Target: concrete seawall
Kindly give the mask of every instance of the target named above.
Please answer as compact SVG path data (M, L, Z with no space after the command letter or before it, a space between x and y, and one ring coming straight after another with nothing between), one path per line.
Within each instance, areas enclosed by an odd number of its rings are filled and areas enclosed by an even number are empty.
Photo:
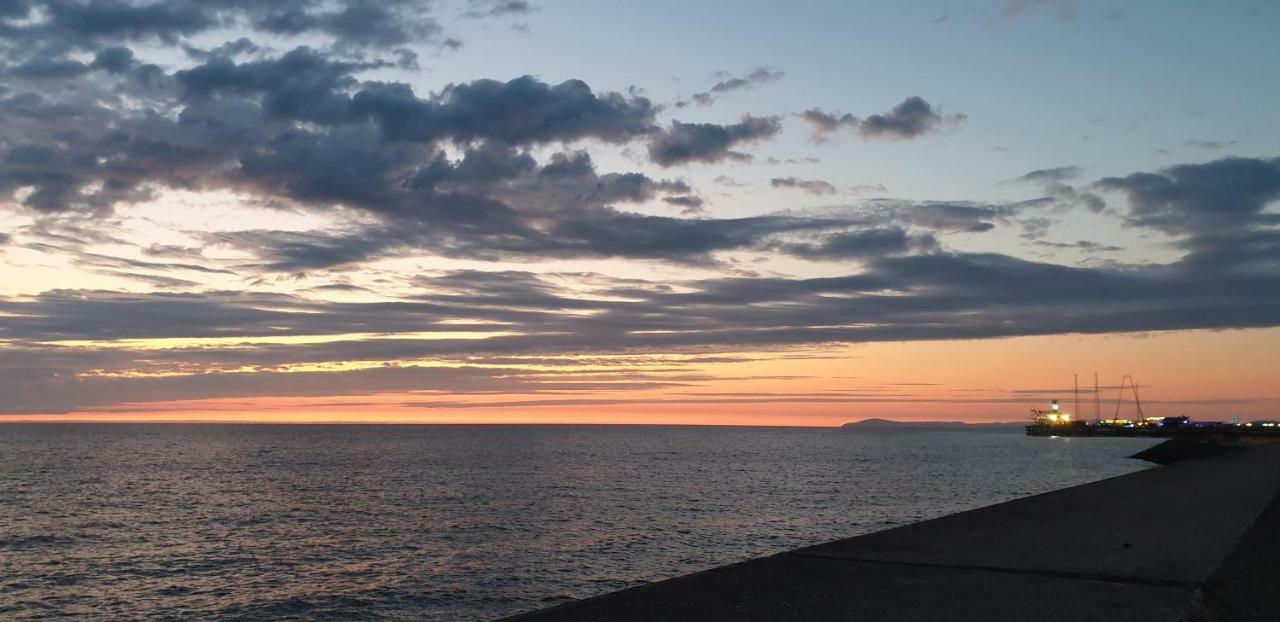
M1244 448L875 533L756 559L509 618L523 622L747 620L1279 620L1280 609L1280 445Z

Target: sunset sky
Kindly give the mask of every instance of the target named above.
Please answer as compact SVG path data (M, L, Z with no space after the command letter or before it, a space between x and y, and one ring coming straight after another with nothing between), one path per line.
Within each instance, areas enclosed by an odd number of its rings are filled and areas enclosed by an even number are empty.
M1115 414L1121 376L1135 376L1147 416L1280 418L1280 3L1272 1L570 2L508 0L54 1L0 2L0 419L832 425L869 417L926 420L1015 421L1055 397L1074 410L1073 374L1079 374L1083 415L1093 416L1094 372L1100 376L1102 415Z

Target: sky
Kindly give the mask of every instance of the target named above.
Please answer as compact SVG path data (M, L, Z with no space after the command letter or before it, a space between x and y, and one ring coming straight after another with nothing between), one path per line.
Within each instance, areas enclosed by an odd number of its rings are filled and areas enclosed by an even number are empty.
M1024 0L885 2L567 2L508 0L109 0L6 1L0 12L0 421L54 420L477 423L635 423L829 426L860 419L1016 421L1055 398L1082 416L1136 416L1130 374L1147 416L1280 419L1280 77L1280 2Z

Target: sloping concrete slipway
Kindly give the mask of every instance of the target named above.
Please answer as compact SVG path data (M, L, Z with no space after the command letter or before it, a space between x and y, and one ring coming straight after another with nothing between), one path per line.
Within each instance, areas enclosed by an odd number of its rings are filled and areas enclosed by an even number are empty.
M509 618L523 622L751 620L819 621L836 620L901 621L942 620L1135 620L1280 620L1280 445L1235 450L906 526L739 563Z

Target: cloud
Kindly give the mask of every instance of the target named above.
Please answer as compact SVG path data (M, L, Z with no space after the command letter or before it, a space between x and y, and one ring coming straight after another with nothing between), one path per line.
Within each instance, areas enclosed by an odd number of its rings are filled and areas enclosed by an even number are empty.
M556 188L540 187L546 167L568 165L573 158L561 157L559 162L525 173L535 185L513 180L504 183L509 195L498 201L452 193L442 196L448 203L437 207L449 213L468 212L470 219L432 219L423 214L395 216L392 223L357 226L345 231L300 232L260 230L220 233L206 237L208 243L228 246L257 256L260 261L242 267L271 272L303 273L319 269L349 266L382 258L428 251L449 256L496 261L585 258L649 259L708 266L719 263L719 253L750 250L818 256L809 250L816 241L887 228L911 228L915 251L932 248L932 234L983 233L1016 221L1023 207L959 202L910 202L875 198L853 206L725 219L654 216L604 206L565 208L559 199L544 204L543 196L560 196ZM592 171L569 186L610 193L616 200L641 202L659 196L672 205L691 203L681 182L645 180L638 186L623 184L624 189L642 188L638 194L612 193L604 181L615 175L596 176ZM684 215L699 214L695 209L685 208Z
M1280 158L1250 158L1230 157L1199 164L1186 164L1169 167L1157 173L1136 173L1123 177L1106 177L1095 183L1097 189L1121 192L1127 196L1130 209L1126 220L1130 225L1151 228L1175 235L1188 234L1222 233L1253 225L1274 225L1280 222L1274 215L1263 213L1266 207L1280 198Z
M869 200L855 210L828 210L742 219L675 219L596 209L553 221L548 236L530 236L518 244L544 258L559 254L694 258L727 249L753 248L824 261L849 261L858 266L847 274L821 277L727 276L672 282L584 275L459 271L418 278L419 293L384 302L338 303L279 294L228 292L149 294L94 291L53 291L34 297L0 299L0 337L12 345L0 354L0 377L8 412L63 410L121 402L203 397L322 394L434 389L451 392L594 390L599 381L504 369L468 369L466 363L624 351L652 356L896 340L961 339L1027 335L1275 326L1280 314L1280 236L1265 206L1275 198L1269 182L1274 160L1232 158L1098 181L1132 194L1129 218L1162 215L1152 226L1165 227L1165 212L1200 214L1202 198L1233 190L1227 201L1248 203L1235 227L1177 228L1185 257L1164 265L1075 268L991 253L948 252L935 238L946 232L978 232L1018 220L1026 206ZM242 245L303 264L333 263L368 254L357 246L394 234L407 245L435 231L388 227L385 232L358 231L339 239L328 232L239 234ZM496 179L579 179L596 186L601 178L584 154L563 153L543 163L526 164L522 152L504 147L452 162L461 184ZM201 345L138 350L135 346L69 347L49 344L63 339L210 338L230 335L250 340L289 335L334 335L336 339L307 344L261 343L251 349ZM91 267L162 287L190 286L165 272L190 270L189 249L157 248L147 255L176 258L174 263L142 261L79 251ZM72 249L96 232L51 225L22 232ZM683 370L669 369L642 376L626 372L637 388L701 382ZM371 360L380 368L301 373L291 367ZM1071 243L1043 241L1037 247L1093 253L1115 252L1117 248L1086 241ZM1037 171L1022 177L1044 183L1078 178L1080 171L1065 167ZM478 339L393 337L432 331L491 331ZM425 359L462 366L435 374L407 365ZM492 252L503 245L469 238L470 252ZM388 337L376 340L342 338L349 332L376 332Z
M682 196L664 197L663 201L671 205L682 207L681 214L695 214L703 212L704 201L699 197L688 195L680 195Z
M1041 240L1036 242L1037 246L1062 250L1078 250L1090 253L1109 252L1120 252L1126 250L1122 247L1089 241L1079 241L1072 243L1064 243Z
M884 193L889 190L882 184L861 184L846 187L848 192L857 195L862 195Z
M876 221L903 224L923 228L935 233L980 233L993 230L997 225L1011 222L1019 213L1019 208L1014 206L955 201L930 201L914 203L891 199L871 199L863 202L864 208L875 216Z
M772 178L770 182L771 186L775 188L784 188L797 189L815 195L832 195L838 192L834 185L824 180L813 179L813 180L800 179L795 177L784 177L780 178Z
M1103 211L1106 207L1105 201L1095 193L1082 190L1067 182L1079 177L1083 172L1078 166L1066 166L1055 168L1034 170L1012 181L1039 185L1049 197L1060 206L1068 208L1076 206L1082 206L1091 211L1097 213Z
M471 0L472 8L462 14L463 19L475 19L522 15L526 15L536 10L530 3L524 0Z
M864 139L882 139L909 140L939 131L942 127L959 125L967 121L967 115L961 113L945 115L921 97L913 96L907 98L887 113L870 115L864 119L859 119L850 113L828 112L818 108L807 109L795 115L809 123L812 129L811 142L820 143L828 140L843 128L855 131Z
M96 51L92 67L116 74L123 73L138 64L129 48L121 46L113 46Z
M702 106L710 105L720 97L731 92L749 89L757 85L777 82L785 77L786 73L773 67L761 66L742 76L732 76L726 75L707 90L693 94L688 100L682 99L675 102L676 108L683 108L692 103Z
M594 93L584 82L572 79L553 86L526 75L504 82L485 80L446 85L441 92L426 99L418 98L407 84L397 83L368 83L358 90L352 72L383 67L388 63L334 61L310 48L300 47L276 59L237 64L223 57L174 75L190 97L229 93L262 97L267 112L283 118L337 126L372 119L390 140L403 142L495 140L511 144L523 144L592 138L619 143L653 133L656 109L646 98L613 93Z
M16 77L36 80L45 79L54 79L71 78L83 75L89 71L90 67L80 62L67 60L32 60L12 68L9 73Z
M812 164L819 163L821 159L814 157L784 158L769 157L764 160L765 164L774 165L799 164Z
M254 23L257 28L278 35L296 35L317 31L333 36L341 46L360 46L391 47L432 37L440 32L440 26L433 20L407 10L399 10L395 2L382 4L351 1L332 11L291 8L265 13L259 16Z
M504 82L483 80L450 86L423 100L402 84L362 84L351 74L386 65L379 61L355 62L336 60L319 51L302 46L277 57L239 63L217 56L195 66L155 78L168 85L151 94L151 86L135 85L136 95L176 109L176 116L52 99L28 92L0 99L0 110L12 120L0 129L0 198L28 188L22 204L39 211L108 213L118 204L148 199L156 188L225 188L249 190L320 208L348 202L354 207L385 213L402 210L409 197L403 182L435 164L439 143L514 145L557 143L591 138L608 142L625 142L653 135L655 108L647 99L594 91L575 79L552 86L527 76ZM115 80L130 83L150 66L140 65Z
M216 2L192 2L184 0L160 0L146 3L57 1L39 2L11 8L11 13L29 18L20 25L8 25L6 35L15 40L32 42L46 50L89 49L106 44L155 41L173 45L199 35L227 28L245 28L280 36L322 35L328 37L336 47L350 49L357 47L391 47L409 42L434 39L441 31L425 1L401 0L373 3L362 0L336 0L329 2L302 0L266 3L243 0L220 0ZM40 11L29 11L29 6L38 6Z
M134 40L152 36L169 41L178 36L194 34L216 26L214 13L192 2L160 2L138 5L119 2L50 2L44 7L47 12L46 20L28 28L44 27L79 37L83 40L105 39Z
M206 52L184 47L196 63L171 73L138 61L128 49L111 47L97 55L107 80L87 86L104 94L116 89L175 112L158 116L140 108L104 106L28 93L0 98L0 107L15 121L0 129L0 194L39 212L101 219L120 205L147 200L164 188L232 190L266 203L299 209L366 216L361 224L324 231L231 231L207 238L211 242L251 253L256 258L234 267L238 270L301 273L425 251L483 259L620 256L707 264L720 251L747 248L783 231L841 228L843 223L774 217L753 220L704 222L633 214L619 206L665 198L695 214L697 196L687 183L634 173L598 173L586 151L564 151L536 160L530 152L539 146L589 140L622 144L645 140L663 164L745 158L735 147L774 136L781 130L777 117L748 117L729 125L673 123L666 131L656 125L657 106L634 94L598 93L577 79L551 85L526 75L507 81L482 80L452 84L421 98L406 84L361 81L359 73L388 67L391 60L357 60L309 46L271 54L242 39ZM635 226L638 235L618 243L624 226Z
M893 108L889 113L872 115L861 121L858 127L859 134L867 138L912 139L935 131L945 123L956 124L964 122L968 116L961 114L956 114L945 117L929 103L917 96L908 98Z
M1074 17L1076 8L1075 0L1010 0L996 16L993 21L1010 21L1015 20L1030 12L1041 10L1052 11L1061 19L1070 19Z
M811 142L819 143L824 142L843 127L858 128L859 120L850 113L826 112L819 108L813 108L795 114L800 118L809 123L812 127Z
M936 240L928 235L913 239L903 228L885 228L841 233L835 234L814 242L796 243L788 244L779 249L789 254L808 259L841 259L875 257L905 253L914 247L929 249L936 246Z
M184 397L366 393L384 390L533 391L565 381L540 372L501 389L501 379L515 371L468 369L464 362L616 352L669 356L836 343L1000 337L1004 336L1274 326L1280 316L1280 271L1219 271L1185 261L1136 269L1074 268L993 254L953 253L936 248L921 255L903 251L913 241L909 232L887 229L831 238L810 252L858 260L862 268L850 274L809 278L721 277L675 282L611 279L597 275L458 271L421 279L422 293L387 302L334 303L286 295L243 292L172 294L55 291L23 299L0 299L0 311L8 315L0 336L12 345L0 354L0 378L8 412ZM137 346L67 347L47 343L65 339L200 338L229 335L261 340L276 335L334 335L337 339L312 343L259 343L253 347L193 345L137 350ZM288 367L341 361L373 361L379 368L300 375ZM396 336L396 334L465 330L499 332L473 339ZM455 361L458 368L412 368L406 361ZM635 380L660 383L681 382L673 371ZM352 331L386 334L377 340L343 338ZM171 380L148 373L187 370ZM247 367L258 372L228 375L227 371Z
M756 117L745 114L739 123L724 125L705 123L685 123L673 121L670 127L655 135L651 140L648 151L651 160L661 166L666 167L696 162L713 163L729 160L746 161L751 159L751 155L732 149L739 145L752 143L772 138L781 133L782 129L779 117Z
M780 117L748 115L730 124L673 121L637 89L602 91L571 77L468 80L416 88L393 79L423 51L450 44L422 2L345 0L254 3L222 0L214 2L53 2L34 12L9 2L0 52L0 199L20 224L0 236L8 254L51 253L81 276L129 279L128 291L64 290L0 298L0 390L6 411L54 410L162 399L391 391L528 392L697 384L707 379L674 359L724 358L740 351L893 340L961 339L1020 335L1275 326L1280 308L1277 159L1229 158L1083 183L1078 167L1035 170L1015 180L1042 188L1044 195L1022 202L861 200L840 206L718 219L701 213L704 190L683 179L597 165L645 155L658 167L748 161L750 148L781 134ZM1006 255L955 251L998 227L1052 234L1046 210L1101 206L1098 192L1116 192L1126 201L1113 210L1131 226L1163 232L1182 257L1167 263L1071 267ZM226 193L241 203L296 211L308 225L169 232L163 245L121 227L144 215L123 208L173 191ZM864 117L815 109L800 113L821 140L847 130L868 139L913 139L963 121L914 96L885 114ZM606 259L663 262L661 280L551 271L552 261ZM440 272L379 260L427 257L512 262L501 269ZM827 262L812 278L748 272L747 267L773 255ZM561 371L578 356L604 360L607 355L644 357L644 373ZM705 92L712 98L779 79L778 70L762 68L742 76L723 75ZM844 189L831 181L779 176L770 185L828 196ZM1101 243L1047 241L1020 249L1115 252ZM520 13L522 3L496 2L475 10ZM560 360L531 372L519 359ZM297 294L262 292L275 279ZM164 338L165 348L119 340ZM154 207L200 210L179 200ZM739 185L721 174L715 184Z
M998 224L1016 224L1025 206L958 202L914 202L873 198L852 206L767 214L743 218L685 218L649 215L598 204L598 200L572 202L545 197L582 197L583 188L612 197L613 202L641 202L660 196L669 204L684 204L688 189L682 182L657 181L628 174L619 190L610 190L607 180L620 178L614 174L598 176L593 172L566 179L567 188L542 186L551 167L573 167L575 159L563 155L541 169L535 168L521 175L533 181L505 180L502 185L508 195L481 197L452 192L441 195L428 213L420 206L411 214L391 214L390 222L339 230L303 232L259 230L221 233L206 237L208 243L228 246L257 256L261 261L243 266L262 271L301 273L427 251L452 257L500 261L587 258L647 259L706 266L719 264L718 254L733 251L795 252L815 257L808 249L813 241L885 228L909 228L922 243L910 247L922 251L934 245L922 242L934 234L979 234L994 230ZM559 168L553 178L568 174Z
M1237 140L1225 141L1188 140L1185 144L1186 146L1209 151L1214 151L1223 149L1238 144Z
M424 142L447 138L462 141L486 139L512 144L563 141L593 138L609 142L624 142L656 132L653 119L657 111L647 98L611 93L596 94L581 80L570 80L551 86L528 75L505 82L482 80L446 86L440 94L426 100L417 98L408 86L403 84L371 85L352 96L352 113L374 120L390 140Z
M343 91L356 85L356 80L350 75L356 71L381 67L381 63L351 63L330 60L321 53L306 47L299 47L278 58L238 64L224 57L216 57L201 65L174 73L174 77L188 98L206 98L216 95L262 96L262 109L271 117L329 124L340 124L351 120L350 101Z
M1034 170L1019 177L1016 181L1041 184L1054 183L1060 183L1066 180L1077 178L1081 175L1082 171L1080 167L1074 166L1064 166L1055 168Z

